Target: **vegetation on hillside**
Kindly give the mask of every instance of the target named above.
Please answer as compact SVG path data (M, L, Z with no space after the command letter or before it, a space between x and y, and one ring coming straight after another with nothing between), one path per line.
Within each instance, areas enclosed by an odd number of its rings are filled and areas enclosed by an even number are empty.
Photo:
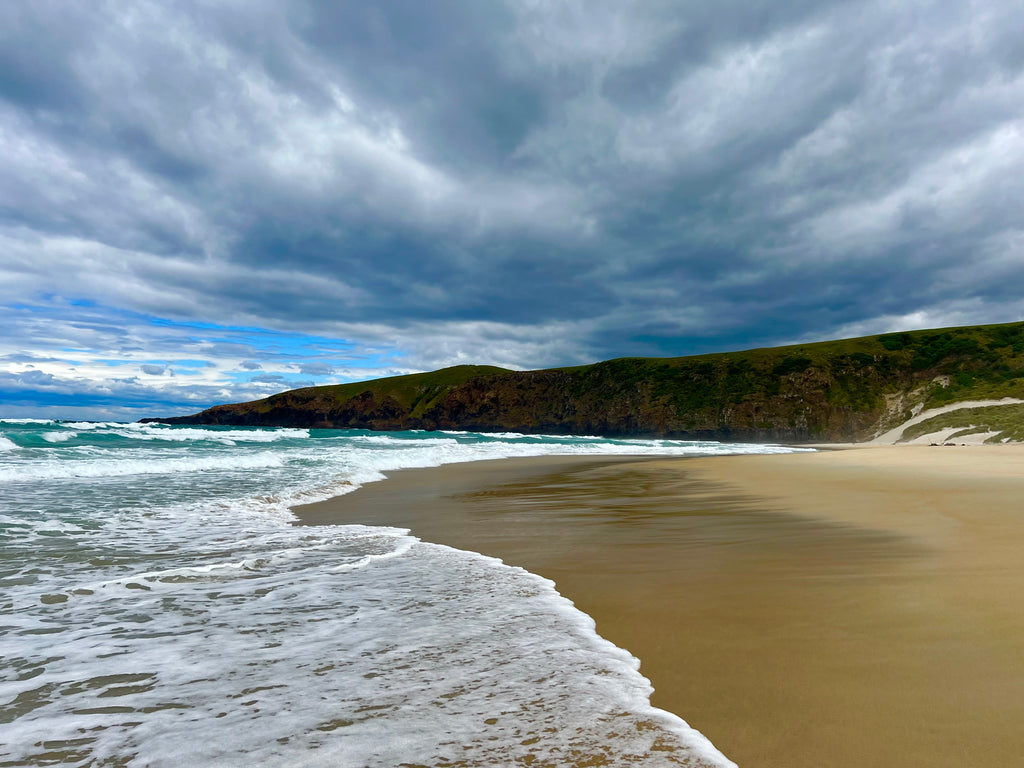
M390 399L408 411L409 415L416 417L438 402L441 397L471 379L509 371L500 367L463 365L425 373L390 377L367 382L359 382L298 389L255 402L260 412L269 412L284 399L293 399L304 402L309 398L327 405L346 402L370 389L378 399Z
M584 366L533 371L513 371L487 366L459 366L432 372L363 382L295 390L250 403L217 406L194 416L163 420L168 422L383 429L459 429L615 435L661 435L688 438L775 440L852 440L868 438L911 417L911 408L935 406L961 400L1024 396L1024 323L896 333L852 339L679 358L622 358Z

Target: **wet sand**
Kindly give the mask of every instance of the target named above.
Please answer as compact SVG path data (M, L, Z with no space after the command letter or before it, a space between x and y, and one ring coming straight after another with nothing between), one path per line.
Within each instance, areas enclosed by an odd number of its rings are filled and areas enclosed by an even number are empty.
M652 460L554 457L473 463L399 472L346 496L295 509L304 524L360 523L406 527L422 539L489 554L555 580L560 591L595 619L599 633L636 655L656 689L654 703L683 717L744 768L1009 766L1024 757L1024 446L935 448L903 446L801 454Z

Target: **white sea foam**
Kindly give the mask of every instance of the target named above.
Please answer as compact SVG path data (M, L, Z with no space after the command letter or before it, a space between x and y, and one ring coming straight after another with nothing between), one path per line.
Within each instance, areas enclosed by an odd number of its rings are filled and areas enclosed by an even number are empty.
M78 433L74 431L64 431L56 432L50 431L52 432L46 432L42 434L42 439L47 442L55 443L64 442L75 437Z
M133 423L125 425L116 425L121 428L111 430L117 435L142 440L160 440L176 442L203 440L242 442L275 442L280 440L310 438L309 429L280 428L276 429L223 430L215 430L200 428L185 428Z
M249 455L234 455L222 457L171 458L155 459L111 459L107 458L90 461L54 461L23 466L0 467L0 483L4 483L71 478L92 478L191 473L223 469L252 469L282 467L284 462L280 455L268 451Z
M47 533L55 533L80 532L84 530L80 525L69 521L51 518L29 519L19 516L0 514L0 527L12 531L17 530Z
M414 441L406 440L388 435L356 435L351 438L353 442L365 445L400 445L404 443L408 444L414 442L418 444L422 438L419 438Z
M401 556L407 553L416 542L416 539L410 538L392 551L378 554L371 554L365 555L358 560L350 563L343 563L334 567L334 571L354 570L365 567L375 562Z
M336 765L387 766L408 763L484 766L516 764L567 765L577 762L658 766L731 764L679 719L649 706L650 687L631 656L595 635L593 622L558 595L550 581L479 555L423 543L401 529L362 526L294 527L289 507L342 494L396 469L493 458L558 454L698 455L787 450L771 446L461 433L377 434L295 431L72 423L54 434L78 434L74 444L59 442L3 453L0 464L0 544L5 564L0 701L31 702L11 713L0 749L0 763L31 764L64 747L70 765L129 763L133 765ZM184 434L182 438L121 440L152 432Z
M530 762L564 764L611 756L623 765L692 765L691 757L713 766L732 765L680 719L649 706L650 686L629 654L597 636L592 621L555 592L553 583L486 557L399 537L346 539L344 527L330 530L337 556L351 558L373 545L364 566L342 572L323 554L328 541L283 563L253 568L235 561L185 569L177 580L171 569L76 587L19 612L9 659L34 674L4 684L4 697L32 700L35 708L10 726L3 757L26 762L61 743L74 744L82 760L113 761L133 753L133 764L158 766L283 764L316 766L459 762L472 767ZM59 618L69 627L40 648L36 630Z
M18 448L18 445L8 438L0 434L0 451L8 451L13 450Z

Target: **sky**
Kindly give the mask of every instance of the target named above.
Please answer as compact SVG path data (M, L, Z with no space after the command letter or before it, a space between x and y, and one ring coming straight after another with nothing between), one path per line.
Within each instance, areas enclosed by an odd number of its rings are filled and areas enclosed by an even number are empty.
M191 413L216 403L249 400L299 386L359 380L469 363L524 369L580 364L621 356L675 356L931 327L1024 319L1024 19L1019 0L977 2L738 0L338 2L241 1L75 2L0 3L0 416L118 420Z

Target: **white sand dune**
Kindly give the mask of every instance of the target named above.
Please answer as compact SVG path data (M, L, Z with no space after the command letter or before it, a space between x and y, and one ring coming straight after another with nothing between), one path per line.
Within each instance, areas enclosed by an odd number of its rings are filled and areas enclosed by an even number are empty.
M891 429L867 442L868 445L894 445L902 439L904 431L909 427L917 424L938 415L968 408L986 407L1024 403L1021 399L1007 397L997 400L963 401L944 406L923 411L897 427ZM918 443L940 442L946 438L936 437L948 432L947 436L966 428L958 427L950 430L945 430L916 438L913 442ZM958 438L958 442L978 442L980 437L982 442L991 433L984 436L981 433Z

